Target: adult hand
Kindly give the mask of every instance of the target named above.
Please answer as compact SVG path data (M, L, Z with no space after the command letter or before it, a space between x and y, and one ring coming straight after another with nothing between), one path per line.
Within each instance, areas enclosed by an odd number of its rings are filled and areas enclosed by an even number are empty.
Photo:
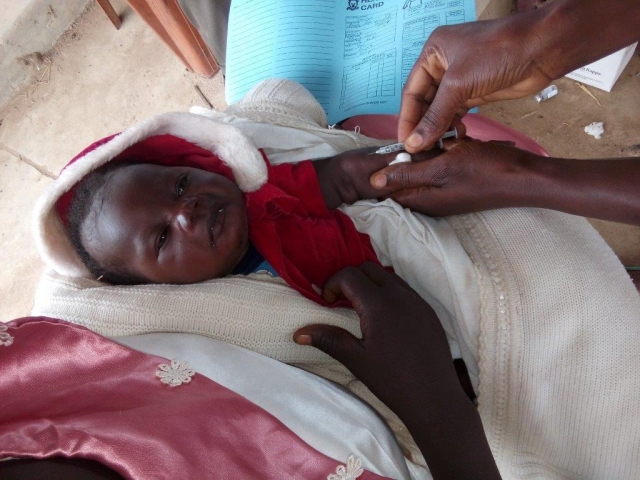
M435 158L419 163L400 164L385 168L371 176L371 184L380 188L380 196L388 196L407 208L432 216L443 216L510 207L533 207L550 209L587 217L636 225L640 225L640 162L632 158L595 159L583 160L544 157L497 142L466 141L462 142L445 142L446 152Z
M451 392L464 394L459 384L444 331L433 309L398 276L369 261L358 268L349 267L335 274L324 287L323 297L329 304L343 298L349 299L360 318L362 338L358 339L345 330L338 327L325 325L313 325L298 330L293 336L298 344L313 345L342 363L382 401L399 415L411 415L414 408L419 408L420 415L449 398Z
M517 98L537 92L547 86L554 77L546 68L536 62L532 52L537 51L542 40L535 35L530 34L539 14L532 12L496 20L440 27L431 34L409 76L402 93L402 102L398 127L398 140L403 141L408 152L415 152L432 146L449 127L457 116L463 116L469 108L500 100Z
M464 392L457 378L444 332L433 309L399 277L372 263L365 263L360 268L350 267L339 272L328 281L322 295L329 303L343 297L349 299L360 318L362 338L358 339L346 331L335 326L313 325L300 329L294 335L295 342L304 345L313 345L342 363L380 399L398 415L408 428L425 458L434 479L499 479L500 475L487 442L478 412Z
M446 152L430 160L390 166L371 176L371 184L379 188L382 195L391 191L390 197L405 207L432 216L445 216L526 204L528 199L535 199L534 190L539 185L534 182L533 172L528 171L528 166L536 156L528 152L496 142L483 142L472 140L459 143L445 143Z
M463 115L466 109L494 101L517 98L535 93L545 87L550 81L633 43L640 38L640 2L625 0L554 0L542 8L499 19L437 28L430 37L409 76L404 89L398 129L398 139L405 142L407 150L413 152L429 147L445 132L456 115Z

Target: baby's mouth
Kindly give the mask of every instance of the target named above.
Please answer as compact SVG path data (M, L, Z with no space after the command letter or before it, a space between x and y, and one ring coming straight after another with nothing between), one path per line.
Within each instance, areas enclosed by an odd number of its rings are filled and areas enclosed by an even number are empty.
M225 217L224 207L220 207L215 210L210 217L210 222L208 226L209 234L212 248L216 246L216 239L219 235L222 229L224 222L224 215Z

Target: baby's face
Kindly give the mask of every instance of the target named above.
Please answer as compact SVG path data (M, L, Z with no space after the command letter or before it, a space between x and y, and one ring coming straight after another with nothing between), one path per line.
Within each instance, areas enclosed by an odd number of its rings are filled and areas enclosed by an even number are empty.
M153 283L193 283L228 275L248 250L248 225L243 195L235 183L220 175L189 167L168 167L145 164L136 164L117 170L101 196L94 201L92 213L83 224L81 234L86 250L102 265L124 265L128 271Z

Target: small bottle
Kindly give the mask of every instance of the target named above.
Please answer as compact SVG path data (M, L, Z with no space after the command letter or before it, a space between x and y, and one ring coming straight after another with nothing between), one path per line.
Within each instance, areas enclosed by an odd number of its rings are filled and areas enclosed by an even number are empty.
M540 92L538 94L534 95L534 100L538 103L544 102L545 101L557 95L558 93L558 89L555 85L551 85Z

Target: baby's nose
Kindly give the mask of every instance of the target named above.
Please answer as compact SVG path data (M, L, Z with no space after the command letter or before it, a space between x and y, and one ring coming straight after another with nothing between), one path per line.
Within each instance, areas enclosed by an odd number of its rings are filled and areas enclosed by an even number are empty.
M192 197L184 200L180 205L176 216L176 220L180 228L185 231L192 231L194 224L194 218L196 210L198 205L198 201L197 197Z
M177 220L178 224L182 230L189 231L191 228L193 221L192 223L191 217L190 215L183 212L180 212L177 216Z

